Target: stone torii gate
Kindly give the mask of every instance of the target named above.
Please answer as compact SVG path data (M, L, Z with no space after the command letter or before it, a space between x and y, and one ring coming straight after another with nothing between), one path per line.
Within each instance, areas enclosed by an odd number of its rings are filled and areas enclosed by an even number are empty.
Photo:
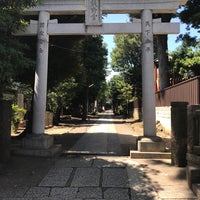
M105 34L142 34L142 69L143 103L144 136L148 137L152 137L156 136L155 107L154 75L153 50L153 34L174 34L179 33L179 23L162 23L160 19L152 19L152 13L175 13L179 6L185 4L187 0L115 0L43 0L42 3L35 7L26 10L26 15L39 15L38 21L31 20L29 26L23 31L18 31L15 35L28 36L38 35L37 54L37 64L35 72L34 100L33 115L33 125L32 132L34 135L41 136L42 140L41 147L37 148L49 148L53 143L49 137L44 137L45 119L46 104L47 82L48 60L49 36L54 35L82 35ZM141 19L136 19L131 23L102 23L102 14L108 14L110 13L114 14L121 13L141 13ZM50 15L74 15L85 15L85 23L64 23L60 24L57 20L50 20ZM26 146L34 146L32 143L33 139L31 137L31 145L28 141ZM48 143L45 147L44 143Z

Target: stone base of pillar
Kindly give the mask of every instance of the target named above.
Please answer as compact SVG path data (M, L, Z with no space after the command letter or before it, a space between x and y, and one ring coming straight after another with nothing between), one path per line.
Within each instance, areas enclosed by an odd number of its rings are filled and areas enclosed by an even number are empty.
M28 149L49 149L54 143L54 137L46 134L32 134L23 139L23 148Z
M170 159L171 157L171 153L167 152L166 153L165 144L160 137L154 136L152 137L139 137L138 140L137 147L138 145L137 151L130 151L130 156L131 158L144 159L144 158L149 159L155 158L156 159Z
M59 153L60 153L62 149L62 145L55 145L54 142L54 137L49 135L43 134L39 135L35 134L30 134L30 135L23 139L23 143L21 148L14 149L13 152L14 154L21 155L31 156L46 157L50 157L54 156Z
M161 138L156 136L154 137L142 137L142 138L138 140L138 151L141 152L165 152L165 145Z

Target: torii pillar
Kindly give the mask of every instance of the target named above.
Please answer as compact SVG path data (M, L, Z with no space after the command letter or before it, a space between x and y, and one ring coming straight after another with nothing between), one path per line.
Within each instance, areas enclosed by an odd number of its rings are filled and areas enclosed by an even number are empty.
M143 135L138 141L138 152L131 151L130 154L131 158L147 158L152 155L152 152L154 152L154 156L158 153L155 152L164 152L165 150L164 141L163 143L162 139L156 136L156 122L155 105L155 101L154 78L154 65L153 60L154 62L153 51L153 26L152 11L145 9L141 11L142 20L141 22L142 38L142 86L143 120Z
M33 107L32 134L24 138L23 143L23 149L19 149L17 153L27 155L46 157L52 156L61 151L61 145L54 145L54 140L53 136L48 135L44 134L45 128L45 121L46 105L47 85L48 63L48 52L49 44L48 25L50 17L49 13L45 11L40 11L39 14L38 29L37 33L38 37L37 46L37 60L35 74L34 94Z
M47 89L47 83L48 63L48 56L49 40L49 36L47 33L48 22L50 17L49 13L44 11L39 12L38 32L37 53L37 60L35 74L34 94L33 109L33 116L32 133L35 134L42 134L44 133L45 123L46 101Z
M156 126L155 105L155 100L154 79L154 66L153 59L154 61L153 54L153 27L152 14L151 10L143 10L141 14L142 14L142 96L143 108L144 136L149 136L151 137L156 136L156 131L155 126Z

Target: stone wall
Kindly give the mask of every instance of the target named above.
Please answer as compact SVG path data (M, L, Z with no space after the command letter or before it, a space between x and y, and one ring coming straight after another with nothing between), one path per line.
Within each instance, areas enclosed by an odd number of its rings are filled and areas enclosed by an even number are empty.
M159 121L162 126L164 130L163 131L169 134L171 134L171 106L167 106L163 107L156 107L156 120L158 123Z
M166 132L164 133L171 134L171 106L164 106L162 107L156 107L156 122L159 122L163 128L163 132L164 131ZM138 106L134 106L133 116L134 120L141 120L142 118L142 109L137 107Z

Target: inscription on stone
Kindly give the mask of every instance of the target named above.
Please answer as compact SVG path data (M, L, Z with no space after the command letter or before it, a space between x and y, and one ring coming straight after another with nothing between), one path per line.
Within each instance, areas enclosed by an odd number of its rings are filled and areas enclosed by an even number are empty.
M98 25L102 25L102 17L101 4L100 0L86 0L86 25L91 26L89 25L93 26Z
M38 38L38 45L39 53L42 54L44 52L43 47L43 45L45 41L45 24L46 23L43 22L39 23Z
M151 44L152 40L151 40L153 32L152 34L152 23L149 22L151 21L146 21L145 24L145 31L144 29L145 37L145 44ZM151 47L149 46L148 46L144 49L148 52L152 51L151 50Z

